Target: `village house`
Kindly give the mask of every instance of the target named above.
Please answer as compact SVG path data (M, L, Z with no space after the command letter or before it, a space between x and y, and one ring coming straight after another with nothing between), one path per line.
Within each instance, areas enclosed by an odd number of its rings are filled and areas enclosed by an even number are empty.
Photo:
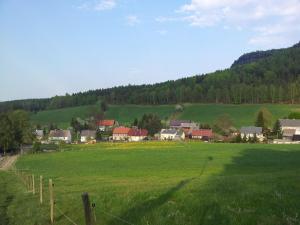
M90 142L90 141L95 142L96 138L96 131L94 130L82 130L81 133L80 141L83 143Z
M298 119L283 119L279 120L283 136L283 140L290 141L300 141L297 139L300 139L299 137L300 135L300 120Z
M117 121L113 120L101 120L97 122L97 126L99 130L104 132L105 131L111 131L115 125L116 127L117 125Z
M113 140L116 141L125 141L129 140L129 134L128 136L130 129L131 128L125 127L116 127L115 129L114 127L113 134Z
M143 129L131 128L128 133L128 138L129 136L128 140L131 141L138 142L136 141L141 141L146 139L148 135L148 131L145 129Z
M240 129L240 133L242 138L246 138L248 141L250 138L254 138L256 135L257 140L262 141L264 140L264 137L262 127L248 126L250 127L243 127Z
M51 130L49 134L48 140L52 142L60 142L71 143L72 139L70 138L72 138L70 130Z
M211 140L213 137L213 133L211 129L200 129L196 130L193 130L191 135L192 137L192 139L198 139L202 140L207 141Z
M185 138L185 134L182 130L172 129L162 129L160 133L160 140L184 140Z

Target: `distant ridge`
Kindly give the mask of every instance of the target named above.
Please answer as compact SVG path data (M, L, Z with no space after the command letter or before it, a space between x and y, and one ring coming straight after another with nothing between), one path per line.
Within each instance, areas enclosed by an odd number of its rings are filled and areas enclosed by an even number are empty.
M22 109L30 111L36 111L94 104L100 101L105 101L110 104L133 104L148 105L171 104L184 103L188 102L193 103L253 104L270 103L300 103L300 42L289 48L254 52L245 54L233 63L231 68L207 74L200 75L149 85L132 85L122 86L104 89L91 90L86 92L81 92L70 95L60 96L44 99L33 99L4 102L0 102L0 111L4 111L18 109Z

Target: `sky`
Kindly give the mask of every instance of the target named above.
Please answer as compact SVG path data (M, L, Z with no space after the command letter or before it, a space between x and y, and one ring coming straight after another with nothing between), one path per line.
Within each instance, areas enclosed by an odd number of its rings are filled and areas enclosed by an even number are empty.
M44 1L36 0L0 0L0 101L33 98L42 98L95 89L132 84L148 84L211 72L230 67L234 60L244 53L257 50L288 47L300 41L300 0L163 0L58 0Z

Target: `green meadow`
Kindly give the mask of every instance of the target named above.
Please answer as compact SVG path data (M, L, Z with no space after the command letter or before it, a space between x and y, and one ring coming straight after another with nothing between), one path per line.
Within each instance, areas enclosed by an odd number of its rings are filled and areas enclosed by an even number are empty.
M25 169L31 173L44 176L44 184L47 185L47 179L52 178L54 182L55 202L55 224L62 225L70 224L62 214L69 216L77 224L83 224L83 212L81 198L82 192L88 192L92 202L96 204L95 213L97 220L97 224L106 225L134 224L165 225L189 225L252 224L262 224L277 225L300 224L299 212L300 208L300 149L298 145L231 144L216 144L193 142L149 142L147 143L104 143L93 145L70 145L62 148L60 152L24 155L16 163L17 169ZM1 172L0 177L0 203L1 215L0 224L17 225L49 224L49 209L47 188L44 195L45 204L39 206L38 195L26 192L23 184L11 173Z
M288 116L291 111L300 111L300 105L269 104L263 105L236 105L214 104L185 104L184 111L180 113L175 113L175 105L146 106L138 105L111 105L105 115L106 119L115 119L124 125L131 124L134 120L136 118L140 119L145 113L155 113L159 115L162 120L167 120L173 118L193 120L197 122L212 124L218 116L226 113L232 117L234 124L238 129L241 126L253 125L256 117L256 113L263 107L268 108L273 115L272 121L274 122L276 119ZM42 111L31 115L31 120L36 124L44 124L55 123L61 128L69 128L72 117L77 117L84 118L88 117L92 106L80 106L82 107L65 108L63 109Z

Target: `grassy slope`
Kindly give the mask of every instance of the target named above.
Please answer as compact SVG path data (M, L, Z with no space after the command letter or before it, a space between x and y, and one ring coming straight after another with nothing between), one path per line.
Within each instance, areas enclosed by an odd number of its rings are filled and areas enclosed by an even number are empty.
M262 107L267 107L272 113L274 115L273 120L287 116L291 111L300 110L300 105L277 105L273 104L263 105L238 105L194 104L186 104L184 112L175 116L181 119L189 119L200 122L212 124L217 117L225 113L229 114L232 118L236 127L238 128L243 125L251 125L254 123L257 111ZM170 118L174 112L174 106L170 105L164 106L149 106L127 105L122 106L118 105L116 106L110 106L108 111L106 114L106 118L115 119L124 124L131 124L135 118L141 118L144 113L156 113L163 119ZM90 106L85 106L81 107L67 108L66 109L42 111L31 116L33 123L47 124L51 122L58 124L62 128L67 128L69 125L72 117L79 117L84 118L88 116L90 108Z
M45 124L54 123L58 125L59 127L64 128L68 128L70 125L71 120L74 116L75 119L76 117L85 118L89 116L89 111L91 108L91 106L82 106L78 107L66 108L61 109L51 110L42 111L31 115L31 119L34 123L38 123L42 125Z
M131 123L133 122L135 118L141 118L145 113L149 114L150 113L154 113L158 115L162 119L166 119L170 117L170 116L174 111L174 106L170 105L154 106L132 105L127 105L121 106L123 105L119 105L115 106L110 106L108 111L105 116L107 117L105 118L113 118L120 122L121 123Z
M268 108L273 115L273 123L276 119L288 116L291 111L300 110L300 105L281 105L277 104L255 105L227 105L205 104L188 104L185 108L184 112L178 116L182 119L187 118L199 122L212 124L216 118L220 115L225 114L229 114L232 118L236 127L240 127L244 125L253 125L256 117L256 113L263 107Z
M74 151L23 156L17 163L17 167L29 169L36 174L41 174L46 178L52 177L55 182L55 193L58 206L78 223L82 222L82 209L80 196L82 192L86 191L90 193L92 201L96 203L96 214L102 225L126 224L103 213L103 209L135 224L162 224L166 225L199 224L299 224L300 220L297 216L300 206L300 150L298 145L285 145L215 144L187 143L129 143L127 144L100 144L92 146L70 146ZM65 220L56 212L56 224L67 224ZM35 224L46 224L47 218L36 219L33 216L32 221L39 221ZM18 208L22 208L25 203L21 201Z

